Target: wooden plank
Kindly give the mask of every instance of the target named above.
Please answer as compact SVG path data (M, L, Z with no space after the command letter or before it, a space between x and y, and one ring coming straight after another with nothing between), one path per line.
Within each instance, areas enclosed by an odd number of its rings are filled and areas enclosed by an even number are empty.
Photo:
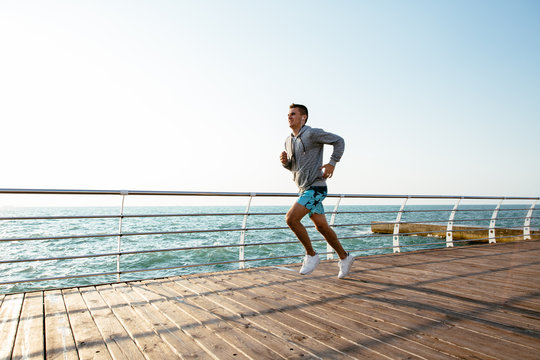
M151 328L176 352L178 356L184 359L204 358L209 356L191 337L183 332L178 326L174 326L169 319L165 316L136 290L142 286L141 283L131 283L129 286L124 284L115 285L115 290L120 293L145 322L147 326Z
M438 252L437 260L425 261L415 261L415 256L404 258L398 255L392 256L392 266L398 268L424 270L433 268L433 262L437 262L437 273L432 276L437 276L441 273L455 276L475 274L476 278L475 281L492 285L496 281L500 281L500 273L504 273L506 277L511 276L513 280L499 285L514 288L517 290L530 288L531 284L529 280L531 276L538 273L538 268L540 264L537 257L525 259L521 257L516 258L519 254L512 254L513 262L507 262L508 256L504 257L490 257L488 252L473 259L453 256L449 256L452 251L460 252L457 250L446 250ZM366 266L388 266L388 259L376 258L369 262ZM504 266L499 262L504 261Z
M247 295L240 292L233 291L232 288L223 282L215 280L216 273L209 276L189 277L189 281L197 281L197 284L206 288L210 291L216 292L221 296L220 303L225 304L230 308L237 309L241 312L243 316L251 321L256 323L262 328L276 334L299 347L305 351L309 351L314 357L322 359L334 359L349 358L351 357L335 349L332 345L325 342L323 336L316 331L311 334L306 334L303 327L292 321L282 313L257 302L253 296ZM176 278L169 281L177 280Z
M439 339L452 345L453 349L460 349L457 355L471 353L468 357L497 358L496 352L489 349L486 355L484 347L477 347L478 343L492 343L493 339L471 331L462 327L458 327L446 320L426 316L414 310L417 303L412 296L395 298L391 291L385 290L374 295L366 295L362 292L333 290L339 294L340 303L347 308L356 310L366 314L374 314L382 322L388 322L407 329L406 333ZM304 288L312 288L326 296L335 297L335 293L324 292L329 287L318 279L311 281L307 279L302 281ZM446 352L450 352L451 348L446 348ZM409 301L412 306L406 306Z
M394 267L385 269L384 274L394 282L401 282L415 285L430 289L449 292L458 296L466 293L470 299L482 301L489 298L492 302L503 303L509 299L504 291L493 292L493 287L496 283L499 287L503 273L497 275L500 270L492 270L491 281L487 282L478 279L478 273L464 273L460 275L455 275L444 270L452 266L447 264L439 266L443 269L439 273L439 269L421 269L406 267ZM531 290L517 289L514 286L511 290L512 296L529 295ZM528 306L521 306L525 308L534 308L535 304L534 301ZM454 265L459 268L459 263ZM417 280L422 278L422 282ZM525 300L522 304L527 304ZM481 274L485 274L484 270ZM380 270L373 270L378 272Z
M427 281L434 279L441 280L440 274L447 274L451 277L460 279L464 277L464 280L474 277L475 287L479 284L491 287L495 284L513 291L528 291L535 285L530 282L530 276L537 274L540 268L540 263L536 258L529 264L526 260L513 258L512 263L507 261L504 265L493 259L489 259L490 267L483 266L477 271L478 265L465 261L456 260L446 257L442 259L443 255L453 251L437 251L437 260L426 262L415 262L413 253L409 263L401 256L393 256L389 259L383 259L379 258L371 260L364 265L364 269L368 269L379 272L382 269L390 269L399 270L400 273L407 273L407 271L424 271L423 273L411 274ZM525 269L531 270L531 275L523 274L520 281L512 277L513 275L520 274ZM437 263L437 269L433 268L434 263Z
M275 346L283 346L281 352L287 359L310 358L308 357L319 358L316 354L310 351L313 347L307 346L301 340L303 336L300 332L289 331L280 327L281 323L274 321L242 304L234 299L234 296L229 296L229 292L204 279L187 277L190 289L205 297L214 304L224 309L234 315L234 321L239 323L246 328L251 328L255 326L266 333L274 335L283 341L283 345L278 344ZM214 308L214 311L221 313L218 309ZM269 346L275 345L271 343Z
M175 282L168 284L168 287L174 290L178 295L182 297L183 301L187 305L186 310L202 324L210 329L229 343L234 346L248 358L271 358L273 359L282 358L280 354L276 353L254 338L246 335L246 333L242 331L237 327L221 319L212 312L210 312L201 305L200 297L197 294L190 291L186 287L181 285L186 281L183 279L177 279Z
M514 288L499 287L495 277L488 283L476 281L478 277L473 274L456 278L447 272L440 274L438 265L436 270L428 268L420 272L413 272L409 269L388 267L383 271L377 269L363 271L362 279L376 279L382 284L399 284L403 287L414 287L419 291L427 293L439 294L452 300L459 299L474 305L482 304L492 307L502 307L508 312L495 315L495 317L505 316L510 321L521 325L523 320L519 318L526 315L532 324L539 321L531 318L532 313L528 309L538 308L538 290L533 286L527 291L518 291ZM500 272L499 276L504 279L506 276L504 272ZM462 268L461 264L456 264L455 268ZM513 306L517 300L521 306ZM496 284L497 291L493 291ZM370 267L366 263L364 267ZM514 316L518 317L512 320ZM502 293L497 295L494 293Z
M379 352L394 358L396 357L395 349L409 354L410 358L448 359L452 357L439 351L423 346L421 343L409 341L404 337L398 337L387 331L382 331L378 327L370 326L369 322L363 322L359 320L357 316L351 318L351 309L332 308L330 303L326 300L322 302L313 301L313 299L296 296L296 290L290 291L281 283L273 281L270 274L259 273L260 277L254 274L235 274L234 279L235 283L244 286L255 283L261 291L267 294L266 297L285 296L288 304L296 306L302 311L317 316L326 323L338 328L343 327L343 332L342 337L349 337L353 340L360 341L364 345ZM300 292L306 291L308 289L302 288Z
M95 287L89 287L80 289L83 298L97 326L102 338L105 342L109 352L115 360L120 360L145 359L145 358L133 340L125 330L120 322L115 316L112 311L96 289Z
M454 323L446 316L441 317L440 313L444 311L445 307L431 308L429 295L412 291L401 296L402 288L386 287L370 294L366 291L359 293L348 285L343 285L340 294L359 298L370 302L359 304L349 303L349 299L344 301L347 305L365 308L375 313L379 313L381 318L387 321L401 321L404 326L411 326L428 330L432 335L442 338L446 338L450 343L467 348L476 350L475 344L496 341L494 345L488 348L482 346L481 350L495 356L498 352L505 353L510 349L527 352L530 357L531 349L528 345L520 344L523 339L522 334L518 334L506 332L501 337L499 329L471 322L475 327L474 332L466 327L459 326L459 323ZM322 276L301 281L306 286L314 286L320 291L324 291L328 286L321 281ZM512 342L505 338L509 334L520 339L516 342ZM457 313L455 319L462 323L464 314ZM409 315L412 310L416 316L421 316L423 320L419 321ZM436 322L429 325L425 324L425 320ZM484 329L482 333L477 332L478 328ZM340 282L336 282L336 287L341 287ZM454 336L448 337L451 332L455 332ZM368 285L370 279L366 279Z
M389 286L382 283L374 284L372 280L367 280L372 289L373 299L380 298L384 294L384 299L379 300L396 309L413 309L415 314L443 322L459 320L457 327L466 328L475 332L506 341L512 341L527 346L539 345L533 339L539 327L530 326L530 321L525 317L505 314L504 309L498 310L499 306L479 303L475 304L469 301L464 301L453 296L446 296L441 292L431 292L415 291L401 286L397 288L390 284L390 290Z
M140 351L147 357L153 359L161 358L166 359L172 359L178 357L174 350L165 343L150 327L146 326L144 321L131 306L124 301L118 292L108 285L96 287L102 297L111 309L118 320L122 324L124 328L137 345Z
M45 333L45 355L47 359L79 359L70 325L62 295L61 290L44 291Z
M163 286L160 280L159 281L146 283L148 290L144 287L138 288L148 300L155 306L176 326L193 338L197 343L201 347L213 358L218 359L244 359L248 358L233 345L228 342L223 340L222 335L228 328L221 329L217 334L213 331L204 325L195 317L190 314L189 305L185 303L182 297L168 286Z
M490 265L469 264L466 260L458 260L450 262L446 261L441 261L437 268L437 276L442 275L447 275L455 277L474 276L477 283L483 285L492 285L495 283L499 286L503 286L514 291L526 291L531 288L530 277L540 269L540 262L536 261L532 262L528 262L524 260L518 265L509 264L504 266L497 266L497 262L490 258ZM414 263L410 264L396 265L396 268L402 269L412 269L420 271L433 271L433 266L430 264L421 264ZM531 270L530 274L523 270Z
M383 320L375 313L358 311L362 304L355 306L343 305L342 296L335 294L330 295L304 287L300 288L293 283L283 281L283 277L275 273L261 275L268 281L280 281L282 285L277 290L283 292L290 299L294 299L305 304L321 304L316 307L318 314L338 318L352 328L360 325L363 331L367 331L382 340L397 344L419 355L430 359L445 358L455 358L451 355L458 352L465 356L473 358L477 353L465 351L461 348L443 341L428 334L419 332L407 327Z
M266 347L272 352L257 350L261 353L256 358L265 358L263 357L273 358L296 359L303 358L306 354L298 349L290 343L276 336L270 331L264 329L244 318L240 313L228 310L219 303L212 302L206 295L207 290L185 278L181 281L174 282L197 296L189 298L192 302L209 312L219 317L220 320L244 334L247 339L252 339L247 341L254 344L259 343L261 346Z
M193 313L201 322L214 331L217 331L217 324L219 324L219 328L225 328L228 330L219 334L228 342L236 346L236 348L241 349L247 357L256 359L261 358L275 359L283 357L254 338L250 336L246 336L246 333L231 323L223 320L214 314L215 309L211 305L211 313L204 306L208 300L203 299L196 293L189 290L189 285L185 286L185 279L181 278L168 285L170 288L175 290L184 300L187 304L191 305L191 309L196 309L197 311Z
M404 282L396 281L391 281L386 277L378 272L371 274L365 274L361 276L362 280L366 282L366 286L370 287L373 293L389 291L390 288L394 294L400 295L405 298L415 299L421 309L428 307L437 308L442 316L460 317L465 321L469 319L486 323L493 323L498 327L503 326L507 327L513 332L521 327L532 330L540 328L540 322L538 318L534 318L530 312L517 308L512 307L511 301L503 304L495 303L487 299L482 301L471 299L466 297L467 289L458 295L445 292L443 288L432 289L423 287L419 284L411 284L406 286ZM425 299L430 302L424 305L419 303ZM495 308L497 311L490 310Z
M465 287L461 293L456 293L446 292L445 287L445 282L438 282L428 288L422 285L423 281L416 277L410 275L409 280L405 280L397 273L392 276L387 276L388 269L383 271L363 272L358 278L370 285L379 285L381 289L391 287L395 290L399 290L406 297L418 299L420 302L425 296L433 304L435 298L435 304L440 307L442 312L454 317L459 316L467 318L476 317L480 320L488 318L495 322L497 327L504 324L504 319L514 323L508 325L509 330L513 331L512 326L519 326L524 324L523 319L518 318L524 315L528 316L532 314L526 310L516 309L512 310L511 306L490 301L489 295L487 300L472 299L467 297L469 292L473 291ZM489 309L500 309L506 311L493 311ZM493 293L498 288L492 288ZM447 314L446 309L449 308L451 309ZM507 314L508 311L513 312L513 314ZM473 282L471 289L475 286ZM467 311L463 311L464 307ZM518 319L514 319L517 315ZM428 283L432 280L427 280Z
M43 292L33 292L25 294L23 305L16 337L14 350L12 356L13 359L43 359L44 354L43 317Z
M112 359L98 329L81 295L77 289L67 289L63 291L63 296L72 330L79 357L83 359Z
M294 323L296 328L301 330L306 336L310 336L320 339L324 339L325 343L338 351L350 356L357 358L375 358L380 357L401 358L405 357L418 358L412 354L408 353L397 348L385 348L383 352L381 350L381 345L372 339L360 333L352 332L340 324L336 323L332 323L322 320L308 311L303 311L298 307L291 304L284 295L274 296L270 293L256 286L244 286L239 279L234 275L216 275L217 278L235 287L235 292L240 292L251 296L258 302L274 313L280 313L284 315L289 323Z
M215 315L206 311L189 299L195 295L178 286L173 282L168 283L166 287L177 300L179 300L178 306L201 326L203 326L227 343L231 345L235 350L235 358L241 354L244 358L271 357L277 357L276 354L263 347L259 344L254 344L254 341L226 323L222 321ZM218 357L220 354L213 354Z
M24 294L15 294L11 295L6 295L1 303L0 312L0 359L10 359L13 351L17 329L19 322L19 318L23 302Z

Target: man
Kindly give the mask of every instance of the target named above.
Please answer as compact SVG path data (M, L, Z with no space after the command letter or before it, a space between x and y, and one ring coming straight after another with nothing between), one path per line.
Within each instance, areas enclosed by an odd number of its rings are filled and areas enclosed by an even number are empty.
M306 253L300 273L303 275L310 274L320 262L320 258L313 249L309 236L301 221L304 216L308 214L315 225L316 229L322 234L330 246L335 250L339 257L339 271L338 278L343 278L349 273L354 257L345 252L334 231L327 223L322 202L327 194L326 179L332 177L336 164L340 159L344 151L344 140L339 136L326 132L321 129L316 129L305 125L308 118L308 110L304 105L293 104L289 106L288 120L292 133L286 140L285 145L286 151L282 152L280 158L282 165L293 173L293 178L300 191L300 196L287 213L286 222L305 248ZM333 152L328 164L322 165L323 157L323 149L325 144L333 145Z

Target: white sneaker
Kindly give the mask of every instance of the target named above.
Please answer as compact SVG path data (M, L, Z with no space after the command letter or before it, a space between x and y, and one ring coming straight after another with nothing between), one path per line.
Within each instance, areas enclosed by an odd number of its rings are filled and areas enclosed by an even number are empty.
M340 270L338 276L339 279L343 278L348 275L354 260L354 257L349 254L348 254L346 258L341 260L339 260L339 266Z
M320 258L319 258L318 254L311 256L306 254L304 258L303 264L300 270L300 274L305 275L309 274L314 271L314 270L320 262Z

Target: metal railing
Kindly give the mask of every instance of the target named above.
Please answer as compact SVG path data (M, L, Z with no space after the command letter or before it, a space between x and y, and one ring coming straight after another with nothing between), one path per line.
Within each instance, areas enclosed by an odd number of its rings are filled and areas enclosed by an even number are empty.
M85 279L82 283L69 282L69 286L90 284L92 278L101 279L95 283L105 283L124 280L127 274L139 274L134 280L145 279L140 274L153 273L145 278L168 276L181 269L197 268L215 270L216 266L244 269L247 265L296 263L303 254L302 248L283 220L286 211L253 211L252 200L256 198L297 198L297 193L204 192L96 190L0 189L0 194L23 195L102 195L119 197L119 209L117 214L88 214L28 216L14 215L0 217L0 234L6 234L5 228L17 224L17 229L25 228L25 224L38 221L40 226L55 222L53 228L63 228L57 223L73 220L89 220L117 221L117 231L92 233L44 235L29 226L29 234L0 238L0 285L0 292L15 292L46 287L49 282L61 288L66 280ZM449 247L475 242L493 243L499 241L539 239L534 227L539 216L533 216L539 197L453 196L418 195L329 194L328 198L337 198L333 211L326 213L331 216L330 223L349 252L360 255L439 247ZM248 199L245 211L215 212L187 212L127 214L124 201L128 196L217 197L239 197ZM26 256L27 250L11 252L9 246L35 244L25 248L34 250L45 243L49 246L71 246L69 242L58 245L54 242L84 240L88 248L99 247L92 241L99 239L115 239L115 251L96 252L81 254L70 253L61 255ZM174 255L162 266L145 266L142 256L216 251L220 249L229 251L227 257L214 262L212 256L206 256L209 261L174 264ZM73 273L68 261L77 260L94 260L114 258L115 268L108 271L87 272L83 271ZM399 227L404 224L445 224L444 239L432 238L433 231L402 232ZM183 240L182 236L203 236L208 234L215 235L218 240L227 235L229 240L225 242L215 241L203 244L186 239L185 245L162 247L163 238L172 238L175 244ZM167 220L158 224L164 228L150 231L126 231L126 220L144 221L153 218ZM242 220L240 226L224 226L209 228L200 228L198 219L204 218L221 219L236 217ZM379 201L403 200L401 206L368 206L342 205L344 199L356 201L375 200ZM124 250L123 245L127 238L145 238L142 244L151 244L152 248ZM382 234L366 231L374 221L394 226L392 234ZM266 241L247 241L258 232L282 233L283 239ZM453 235L455 231L472 233L487 230L489 236L480 236L473 240L454 240ZM66 270L67 274L49 276L36 264L51 263ZM262 248L278 248L273 252L266 252L269 256L246 258L246 249L255 247ZM498 222L512 223L512 230L519 229L519 234L507 235L499 234ZM410 200L431 201L443 201L445 208L435 208L431 206L410 205ZM166 229L173 218L190 220L179 229ZM474 223L478 228L456 230L457 223ZM467 201L497 202L495 206L487 205L462 205ZM333 258L333 251L328 245L325 251L319 248L318 253L327 255L328 260ZM264 226L249 226L251 217L255 217ZM504 201L516 203L521 207L502 207ZM314 243L324 243L324 239L316 235L311 237ZM230 235L236 233L238 241L230 241ZM128 267L123 261L129 256L131 260ZM345 223L335 223L338 218L343 218ZM13 270L23 263L26 267ZM238 254L231 256L231 248ZM278 220L267 220L278 215ZM308 229L313 232L314 227L307 225ZM92 268L100 268L100 262ZM511 215L500 217L499 213Z

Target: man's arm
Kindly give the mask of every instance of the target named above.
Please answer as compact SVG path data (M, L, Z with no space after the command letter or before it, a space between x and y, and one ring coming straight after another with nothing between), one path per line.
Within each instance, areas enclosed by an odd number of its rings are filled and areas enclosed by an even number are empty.
M335 134L327 132L321 129L313 129L313 141L322 144L327 144L333 146L333 151L330 157L329 165L334 167L340 160L344 152L345 147L345 143L343 138ZM334 171L332 168L330 174Z
M283 166L289 170L291 170L291 162L287 157L287 152L285 151L283 151L280 156L280 160Z

